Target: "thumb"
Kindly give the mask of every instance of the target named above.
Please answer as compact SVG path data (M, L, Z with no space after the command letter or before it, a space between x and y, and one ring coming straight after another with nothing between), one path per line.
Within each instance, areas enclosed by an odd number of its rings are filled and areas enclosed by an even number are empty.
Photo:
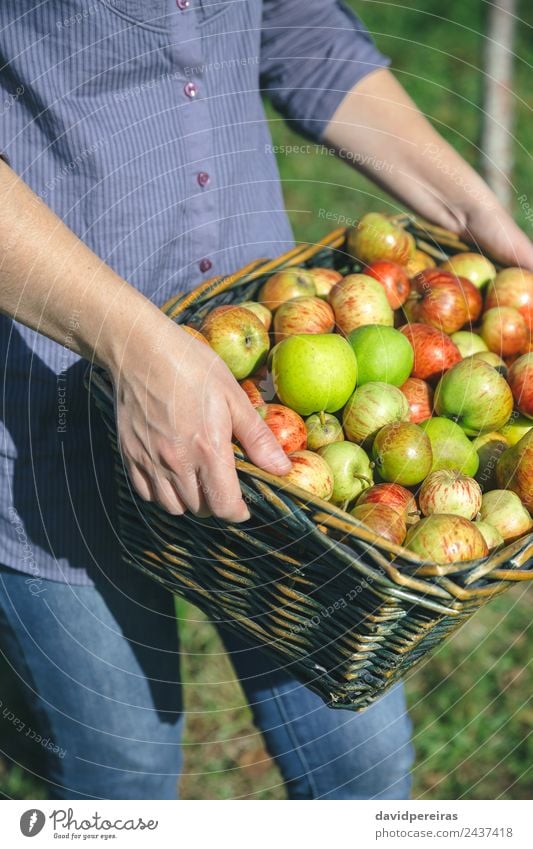
M233 434L242 446L246 454L253 463L268 472L278 475L288 474L292 467L292 463L281 447L268 427L260 416L256 409L252 406L244 392L241 390L243 398L234 397L230 408Z

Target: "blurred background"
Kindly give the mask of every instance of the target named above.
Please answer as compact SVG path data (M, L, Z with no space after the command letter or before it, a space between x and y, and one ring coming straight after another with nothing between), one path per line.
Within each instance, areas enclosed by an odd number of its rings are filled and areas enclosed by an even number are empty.
M415 726L414 741L417 753L413 797L421 799L530 799L533 792L533 673L533 587L518 586L487 606L407 679L408 698ZM416 0L381 2L374 0L349 0L349 5L362 17L381 50L392 58L392 70L439 130L475 167L479 167L485 96L483 66L490 4L479 0ZM267 755L216 632L196 609L178 600L177 605L183 649L183 673L187 722L184 748L185 768L180 790L183 799L281 799L286 798L279 774ZM313 153L280 155L279 164L287 206L297 240L313 242L335 227L319 217L319 208L353 219L370 210L398 211L397 204L341 162ZM531 139L533 39L533 8L529 0L518 1L514 49L513 88L514 136L510 205L517 222L532 236L533 172L529 143ZM13 744L13 726L0 716L0 798L45 798L39 777L38 753L27 751L13 758L29 767L28 771L1 754ZM302 143L269 108L274 145L292 145ZM13 694L16 683L0 665L1 690Z

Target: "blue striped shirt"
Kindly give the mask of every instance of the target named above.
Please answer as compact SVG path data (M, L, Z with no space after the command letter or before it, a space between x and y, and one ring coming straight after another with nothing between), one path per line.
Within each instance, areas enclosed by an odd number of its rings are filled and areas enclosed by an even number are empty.
M189 290L214 274L230 273L258 256L273 257L293 245L261 95L265 94L285 118L307 138L320 142L328 121L348 90L364 75L386 63L358 19L343 3L330 0L2 0L0 7L0 146L13 168L86 244L127 280L158 305L178 290ZM70 350L79 315L66 316L62 343L56 343L1 315L2 405L0 427L0 562L28 573L36 593L43 578L90 584L99 569L111 576L121 567L114 508L111 459L103 427L90 405L82 380L86 364Z

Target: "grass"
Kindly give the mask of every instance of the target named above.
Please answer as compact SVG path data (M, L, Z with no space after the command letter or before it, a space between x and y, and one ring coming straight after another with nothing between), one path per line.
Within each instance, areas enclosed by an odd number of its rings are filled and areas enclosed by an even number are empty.
M414 723L417 758L414 774L414 797L424 799L529 799L533 790L533 744L530 731L533 724L532 625L533 587L521 584L487 606L407 679L407 690ZM350 3L362 15L383 51L393 57L393 68L406 87L443 134L475 166L479 161L478 144L482 122L482 34L488 6L479 0L465 3L460 0L426 0L423 10L412 0L401 3L370 1ZM184 746L185 765L180 794L187 799L285 798L278 770L266 755L261 738L252 725L250 712L215 631L194 608L180 601L179 614L182 637L186 708L188 716ZM358 174L326 156L297 154L280 157L279 166L286 203L297 240L315 241L331 228L317 214L322 207L353 218L368 210L398 208L383 193ZM518 31L515 68L516 114L516 159L513 177L515 218L527 229L528 224L516 197L529 193L531 158L525 147L533 96L528 75L533 58L533 43L525 24ZM15 799L43 798L43 785L19 767L0 760L0 794ZM286 145L302 142L270 111L274 144ZM0 750L4 749L10 730L0 723Z

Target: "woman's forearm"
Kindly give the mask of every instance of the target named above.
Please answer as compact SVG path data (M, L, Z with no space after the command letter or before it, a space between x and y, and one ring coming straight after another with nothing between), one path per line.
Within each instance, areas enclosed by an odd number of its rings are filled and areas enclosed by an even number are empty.
M342 151L341 155L412 210L434 222L476 242L504 264L533 267L533 245L502 207L487 185L471 166L444 140L423 115L393 75L388 70L378 70L365 77L346 96L336 111L325 132L325 142Z

